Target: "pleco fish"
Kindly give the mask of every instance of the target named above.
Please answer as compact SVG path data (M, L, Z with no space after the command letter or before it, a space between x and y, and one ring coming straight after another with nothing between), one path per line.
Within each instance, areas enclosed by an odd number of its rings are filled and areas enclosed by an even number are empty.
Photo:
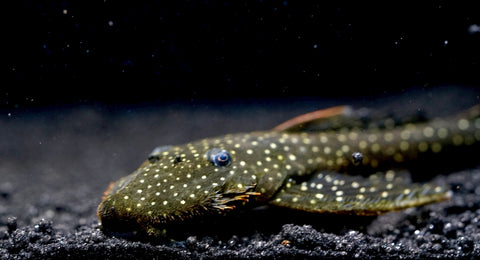
M480 105L453 116L429 120L406 120L398 122L390 118L383 118L379 124L347 106L341 106L313 112L292 119L269 131L233 134L200 140L182 145L158 147L135 172L111 184L105 193L97 213L104 229L115 230L130 230L154 236L162 234L165 225L185 221L200 216L226 214L242 207L266 204L311 212L340 214L375 215L446 200L452 196L448 188L431 184L412 183L407 171L393 171L427 154L434 157L449 150L464 149L478 145L480 140Z

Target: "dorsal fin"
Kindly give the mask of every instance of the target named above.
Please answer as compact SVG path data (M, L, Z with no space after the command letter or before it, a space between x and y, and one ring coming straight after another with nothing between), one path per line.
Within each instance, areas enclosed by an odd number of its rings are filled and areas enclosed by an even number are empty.
M382 129L389 128L410 123L415 123L424 122L428 119L422 111L417 111L413 114L408 112L407 114L398 115L379 110L373 110L366 108L353 109L351 106L342 105L315 111L298 116L284 122L273 129L273 131L280 132L284 131L289 132L297 132L302 131L307 132L330 131L335 131L341 129ZM465 118L476 118L480 113L480 105L476 105L467 111L463 112Z
M349 117L352 113L352 108L349 106L336 106L329 108L315 111L298 116L284 122L275 127L273 130L278 132L285 131L293 132L297 131L301 131L309 128L313 125L317 126L316 128L323 130L331 128L331 126L329 126L329 122L333 122L337 119L344 117Z

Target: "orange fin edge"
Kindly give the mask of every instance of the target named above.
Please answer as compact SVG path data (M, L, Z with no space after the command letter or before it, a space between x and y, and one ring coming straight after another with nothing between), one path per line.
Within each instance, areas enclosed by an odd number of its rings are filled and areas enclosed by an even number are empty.
M273 131L279 132L287 130L293 127L303 123L309 122L320 119L336 116L349 113L352 107L345 105L341 106L337 106L319 110L300 115L295 117L280 124L273 128Z

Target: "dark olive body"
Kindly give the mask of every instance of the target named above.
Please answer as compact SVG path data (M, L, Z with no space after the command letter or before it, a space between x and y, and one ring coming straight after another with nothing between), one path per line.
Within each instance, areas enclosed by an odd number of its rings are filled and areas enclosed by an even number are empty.
M442 201L450 198L451 193L448 188L430 183L411 183L408 172L397 170L419 158L422 154L439 155L447 151L477 145L480 140L480 105L450 117L427 121L393 124L386 118L382 127L364 126L348 107L337 107L310 113L288 121L271 131L232 134L200 140L181 145L157 147L149 157L136 171L111 184L98 208L98 216L104 228L113 230L125 227L154 236L161 235L166 224L177 223L200 216L216 215L229 213L241 207L266 204L311 212L365 215L376 215L391 211ZM318 129L311 131L312 123Z

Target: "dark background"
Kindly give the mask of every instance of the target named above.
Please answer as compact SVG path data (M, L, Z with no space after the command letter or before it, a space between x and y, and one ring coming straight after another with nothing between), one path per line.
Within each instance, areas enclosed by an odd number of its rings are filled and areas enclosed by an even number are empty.
M367 95L399 91L414 86L428 87L443 84L480 85L480 31L480 17L473 1L266 1L100 1L93 3L82 1L16 1L9 3L2 14L5 18L2 42L8 44L2 49L7 73L0 95L2 108L97 101L110 103L207 98L220 99L239 97L346 96Z
M391 258L474 258L480 256L480 172L478 168L437 176L434 181L453 187L454 195L451 201L384 215L374 219L372 223L333 217L335 223L316 216L300 219L292 212L258 211L222 226L205 225L206 232L158 245L110 237L101 232L95 210L108 183L133 172L155 146L183 143L197 139L235 132L268 129L294 116L317 109L344 104L406 114L424 111L430 116L444 116L479 103L480 94L480 17L473 1L300 1L95 1L33 1L9 1L2 4L2 82L0 86L0 259L18 259L113 258L117 259L154 258L319 258L326 257ZM462 157L449 160L463 169ZM291 246L283 246L283 241L291 241Z

